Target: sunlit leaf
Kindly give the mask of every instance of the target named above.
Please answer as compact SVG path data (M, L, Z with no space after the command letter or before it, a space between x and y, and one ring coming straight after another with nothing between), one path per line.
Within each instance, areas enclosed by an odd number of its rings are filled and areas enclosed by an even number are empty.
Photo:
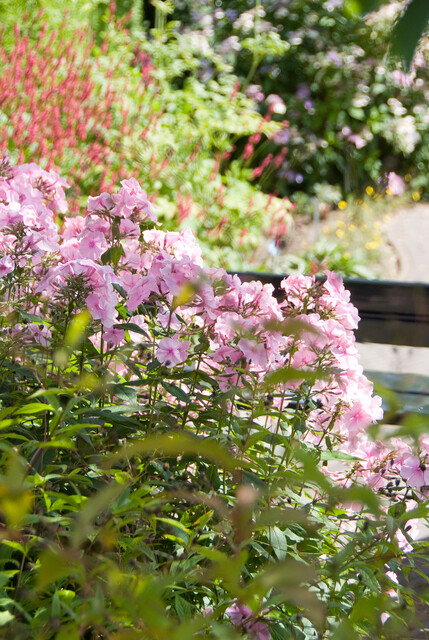
M235 458L229 453L213 439L197 437L191 433L176 431L172 433L149 436L142 440L136 441L120 449L114 454L107 457L105 465L111 466L116 462L125 458L150 454L161 456L186 455L201 457L215 462L228 471L232 471L240 467L247 466L244 462Z

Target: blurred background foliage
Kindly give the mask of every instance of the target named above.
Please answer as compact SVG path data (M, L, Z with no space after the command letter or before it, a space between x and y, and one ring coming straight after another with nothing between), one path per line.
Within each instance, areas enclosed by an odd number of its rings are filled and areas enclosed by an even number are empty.
M0 148L7 148L21 160L32 160L61 171L70 182L77 207L88 195L117 184L121 178L134 175L157 202L161 220L171 229L191 227L202 245L206 260L219 267L263 269L273 264L282 270L320 268L321 263L338 269L344 275L370 275L375 253L364 248L375 239L368 236L360 254L346 258L339 242L332 252L332 239L321 242L324 261L313 261L306 255L284 256L298 213L312 213L316 200L322 215L342 202L361 201L368 187L383 196L389 188L388 175L396 175L415 201L428 198L429 151L425 141L429 132L428 41L424 36L427 14L420 0L383 2L375 0L232 0L207 3L200 0L136 0L69 2L66 9L56 0L16 2L1 0L3 83L8 86L0 100ZM46 97L38 68L55 78L56 89ZM24 83L12 72L17 56L32 79ZM82 109L75 108L73 97L78 84L82 95ZM326 264L336 251L342 259ZM26 54L18 49L27 37ZM47 35L39 39L43 24ZM37 53L32 50L39 37Z

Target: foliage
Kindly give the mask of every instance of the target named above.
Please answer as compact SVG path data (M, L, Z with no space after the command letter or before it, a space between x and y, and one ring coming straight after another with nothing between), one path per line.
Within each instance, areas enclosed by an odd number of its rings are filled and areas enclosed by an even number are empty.
M237 80L220 58L209 51L207 55L214 70L211 77L201 74L201 51L199 42L169 30L150 39L143 35L137 40L108 11L103 17L102 45L96 45L83 30L67 30L65 22L60 28L63 38L39 16L15 29L13 44L1 50L0 149L7 149L20 161L35 160L48 170L60 168L73 185L75 211L87 196L111 188L118 178L132 175L143 181L157 197L160 219L171 229L182 229L184 221L195 231L211 264L242 268L249 263L262 238L288 223L291 207L289 201L266 195L249 182L253 172L245 165L253 159L236 157L225 171L223 166L231 155L236 137L257 136L270 139L279 126L259 115L251 101L238 91ZM271 162L274 167L282 159L280 155ZM270 161L263 168L270 170Z
M406 65L408 71L420 39L427 29L429 20L429 11L427 3L423 0L411 0L407 2L404 10L396 21L392 36L391 47L392 53L402 58ZM379 8L383 4L389 4L381 0L346 0L346 8L353 13L363 13L372 11Z
M380 402L360 369L353 334L358 317L339 278L329 272L325 283L299 275L282 281L284 300L275 300L271 286L243 282L221 270L204 267L192 234L156 230L154 208L135 180L124 180L118 193L89 198L86 215L66 218L59 234L54 216L66 213L63 179L32 164L11 167L6 156L0 166L1 383L0 436L2 448L0 498L2 638L55 640L100 638L179 639L203 636L210 638L318 638L404 637L417 597L404 580L396 584L402 561L411 548L413 519L426 515L428 437L421 437L415 450L397 438L391 449L368 439L367 426L381 415Z
M259 101L261 110L268 108L264 96L280 98L287 108L288 127L277 137L278 144L287 146L288 152L277 172L263 187L289 196L298 189L310 196L324 185L339 185L344 195L359 194L369 184L375 185L388 172L393 170L403 176L410 174L413 187L427 193L427 154L425 142L429 120L425 94L427 90L427 44L424 39L409 72L405 72L399 60L386 55L392 31L394 14L400 10L400 3L390 3L365 18L350 13L347 3L324 0L292 0L286 3L268 2L251 4L239 0L218 5L214 12L197 2L185 2L186 11L177 11L177 17L183 20L192 19L194 27L206 35L213 47L232 63L238 76L244 79L247 92ZM284 44L283 50L272 51L263 45L270 34Z

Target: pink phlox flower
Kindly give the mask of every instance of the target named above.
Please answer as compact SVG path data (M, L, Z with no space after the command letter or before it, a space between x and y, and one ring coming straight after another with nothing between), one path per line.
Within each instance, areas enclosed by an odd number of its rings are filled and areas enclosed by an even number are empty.
M153 210L156 206L148 201L147 194L140 186L135 178L121 181L122 187L117 194L112 195L114 206L112 212L115 215L122 217L129 218L136 210L140 215L141 220L149 219L154 222L157 222L157 217Z
M22 194L23 198L35 199L44 202L49 209L63 213L67 211L67 204L64 189L69 187L66 181L52 170L46 171L34 163L28 163L14 167L13 185Z
M280 286L286 293L286 302L280 306L284 307L291 303L295 307L300 308L304 306L304 301L309 299L309 291L313 286L315 282L315 278L311 276L306 276L299 274L292 274L281 281ZM307 304L307 308L312 308L315 304L311 302Z
M6 205L0 203L0 229L11 228L16 224L23 221L23 217L21 211L21 205L17 202L12 202Z
M242 353L236 348L228 344L219 346L213 342L210 343L213 352L211 355L211 360L214 362L226 365L234 364L242 357Z
M186 340L181 342L178 338L167 337L160 340L156 352L156 357L158 361L168 367L172 367L185 361L188 356L190 343Z
M84 227L86 219L82 216L76 216L74 217L65 218L63 224L61 234L63 241L66 241L77 237L82 231Z
M216 320L214 330L217 337L220 341L225 341L229 342L236 336L237 328L239 325L241 317L238 313L234 312L227 311L220 314Z
M84 230L80 235L79 252L81 256L95 261L99 260L102 254L107 250L108 246L104 233L97 231L90 231Z
M400 470L401 475L410 487L416 489L421 489L424 487L429 487L429 462L426 466L427 459L422 460L416 456L410 456L404 460Z
M295 318L303 325L299 332L299 336L301 341L314 349L323 350L330 342L330 336L326 330L325 320L321 319L319 314L315 313L304 315L299 315ZM305 331L305 325L310 325L308 326L315 331Z
M409 444L405 442L400 438L396 437L392 437L390 440L390 443L393 448L395 457L395 465L401 466L405 460L407 458L412 455L412 450Z
M219 299L215 296L213 288L211 284L201 281L198 283L197 296L197 301L195 310L195 314L201 313L203 318L209 323L215 321L219 313Z
M112 197L109 193L104 192L99 195L95 197L90 196L88 197L87 208L88 212L109 212L113 208L114 204Z
M224 392L228 391L235 387L242 386L240 382L241 378L241 374L234 368L228 367L221 373L217 374L217 380L220 390Z
M305 343L300 343L298 348L292 357L291 362L291 367L295 369L303 369L314 365L318 357L317 353L312 348L305 345Z
M167 295L170 298L178 294L180 291L183 285L195 279L194 266L187 260L176 261L170 260L165 260L160 272L160 285L162 293Z
M271 634L267 626L264 622L260 621L256 621L245 626L247 631L251 637L257 640L271 640Z
M103 332L103 338L106 343L111 346L117 346L125 340L125 331L122 329L113 328L109 328Z
M400 529L396 530L395 537L398 543L400 550L404 553L411 553L414 549L408 538L412 538L410 539L413 540L417 539L419 535L419 526L418 528L419 521L416 519L411 519L407 521L407 535ZM413 500L409 500L411 501L407 501L407 506L406 510L409 511L417 507L417 503Z
M126 290L128 295L127 305L128 311L134 312L141 303L147 301L152 293L159 294L159 278L154 274L152 273L144 277L140 277L139 281L133 286Z
M201 249L191 229L187 228L181 232L177 238L170 245L170 240L169 235L175 232L167 232L166 237L166 245L172 247L174 257L178 260L188 259L193 265L203 266Z
M13 272L14 268L14 263L10 256L5 255L7 256L3 256L0 260L0 277L4 277L10 273Z
M92 314L93 319L101 321L105 329L111 328L115 322L116 318L116 312L117 296L113 291L109 291L107 288L101 288L89 294L85 300L88 310Z
M107 237L111 237L111 226L109 220L99 216L91 213L84 219L84 227L81 231L92 232L99 232L103 233Z
M60 244L59 250L62 258L67 262L76 260L80 257L79 242L76 237L72 237Z
M87 285L92 288L92 292L87 296L86 301L87 307L94 319L98 319L102 321L104 328L111 328L115 322L116 312L115 308L118 301L117 294L113 288L113 283L119 281L110 266L106 265L100 265L89 259L79 259L52 266L37 287L36 291L52 296L72 277L82 275L86 277Z
M267 347L265 342L258 342L254 340L250 340L242 337L237 343L237 347L241 350L249 365L253 365L260 368L266 368L268 364L268 360Z
M121 261L121 267L125 270L121 273L125 274L129 269L134 269L140 273L140 278L142 273L149 269L153 261L153 255L149 252L140 253L141 246L138 240L133 238L126 238L122 244L125 256Z
M177 315L168 308L160 308L157 314L157 320L162 327L166 329L168 326L171 330L176 331L180 330L182 327L182 322L178 319Z
M138 238L140 235L140 229L139 225L129 219L121 219L119 227L119 231L122 238Z
M421 435L419 441L419 446L423 453L425 452L425 455L429 455L429 435Z
M369 403L357 399L345 413L343 418L351 439L352 439L360 432L364 430L375 421L374 417L380 415L382 418L382 412L377 411L380 408L381 400L375 397L374 407L371 402Z
M336 273L329 271L324 271L327 278L324 284L324 288L327 294L321 296L318 301L321 306L328 309L332 309L335 315L335 319L341 323L347 329L356 329L359 321L359 316L357 310L350 301L350 292L345 289L342 279Z
M19 204L20 202L20 198L19 194L13 187L13 183L9 184L9 182L5 182L4 179L0 179L0 201L9 205L15 202Z
M153 247L159 249L165 249L166 232L158 229L151 229L143 231L143 238L144 242ZM177 231L176 233L177 237L178 235Z
M33 340L43 346L48 347L50 343L52 336L51 330L47 326L43 324L30 323L26 325L24 330L29 336Z
M398 196L402 195L405 190L405 183L402 177L394 172L390 172L386 174L387 180L387 186L389 194L393 195Z

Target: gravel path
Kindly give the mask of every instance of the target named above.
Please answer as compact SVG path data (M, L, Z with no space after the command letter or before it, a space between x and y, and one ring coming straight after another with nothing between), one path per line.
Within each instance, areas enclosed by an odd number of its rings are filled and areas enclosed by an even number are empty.
M385 223L383 231L386 242L391 246L397 258L397 271L388 278L392 280L429 283L429 204L418 204L398 210L391 216L389 221Z

